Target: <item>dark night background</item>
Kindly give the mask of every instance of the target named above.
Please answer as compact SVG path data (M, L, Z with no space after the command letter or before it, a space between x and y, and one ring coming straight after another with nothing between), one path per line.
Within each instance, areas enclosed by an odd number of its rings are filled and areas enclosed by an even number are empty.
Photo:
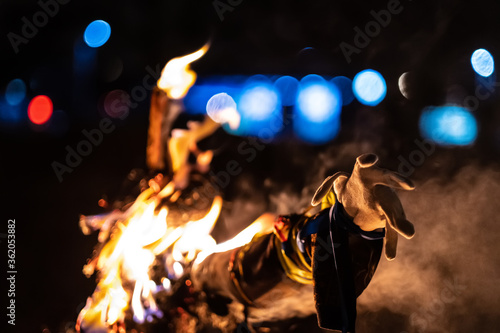
M500 3L496 1L437 1L401 0L402 11L348 63L338 45L342 42L353 44L355 26L362 28L372 19L369 11L386 9L389 1L258 1L244 0L220 20L211 1L72 1L60 6L58 13L15 53L6 37L9 32L20 34L23 15L30 19L40 8L36 1L1 0L0 5L1 56L0 99L9 80L19 78L28 84L27 97L21 106L19 116L10 119L2 118L0 125L0 176L2 187L2 233L6 232L6 220L16 218L16 285L16 328L11 332L63 332L66 324L76 321L77 314L95 287L93 279L86 279L81 270L96 241L94 236L83 236L78 227L78 215L103 212L97 203L103 194L118 195L122 181L132 168L144 168L150 95L133 108L126 120L114 120L115 129L60 183L55 175L50 163L64 160L66 145L75 146L82 138L81 130L96 128L104 115L99 106L103 95L114 88L130 92L133 87L141 84L147 67L162 67L169 59L195 51L211 37L211 50L192 66L200 78L221 74L285 74L300 77L312 73L328 76L344 75L351 78L362 69L373 68L382 73L387 81L387 96L381 104L372 108L354 102L343 109L341 134L329 144L315 147L301 143L289 134L269 145L230 187L234 196L256 203L245 214L251 219L266 210L299 210L305 207L291 204L290 197L280 197L278 188L285 189L303 203L326 175L338 170L350 171L357 155L369 151L377 153L385 167L397 169L400 156L406 157L417 148L413 141L419 138L418 117L425 106L452 103L462 105L466 96L474 95L475 83L469 55L477 48L486 48L500 60ZM468 289L459 300L435 315L423 315L426 327L410 322L411 314L420 314L426 301L414 301L419 293L408 294L412 299L398 307L392 299L386 307L373 307L367 302L366 318L374 324L361 324L360 332L497 332L500 327L498 316L498 289L489 289L498 278L498 235L493 203L499 194L500 129L499 94L495 91L473 111L479 125L479 134L474 146L463 148L440 148L410 177L424 189L415 198L405 193L401 199L418 232L438 237L443 234L431 226L450 222L450 229L470 236L468 242L455 242L452 236L427 244L422 240L402 241L401 258L426 247L417 257L432 258L405 278L423 276L429 267L439 267L437 277L454 276L465 271L464 282ZM111 39L96 51L93 65L75 69L74 48L88 23L97 19L105 20L112 26ZM67 115L43 128L32 125L25 113L29 100L40 93L50 96L56 110L62 110ZM403 98L398 87L398 77L407 70L412 72L408 87L411 99ZM425 250L438 244L449 244L434 257ZM477 258L467 254L475 251L487 261L472 267ZM476 219L485 229L469 229L466 224ZM264 189L269 199L250 193ZM441 211L433 216L424 202ZM400 310L414 302L415 310ZM408 262L401 259L398 265L404 270ZM465 250L453 252L448 258L449 248ZM425 283L435 283L430 274ZM122 70L112 71L121 62ZM422 209L429 215L419 218ZM381 270L394 263L383 263ZM402 286L401 300L407 287ZM2 254L2 268L7 260ZM313 188L302 191L307 184Z

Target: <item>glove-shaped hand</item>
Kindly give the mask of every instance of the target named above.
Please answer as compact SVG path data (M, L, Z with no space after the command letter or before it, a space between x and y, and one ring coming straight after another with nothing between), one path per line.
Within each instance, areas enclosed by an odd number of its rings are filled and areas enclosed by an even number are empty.
M371 231L386 227L386 235L384 241L386 258L391 261L395 258L398 238L397 232L408 239L412 238L415 232L413 224L407 220L399 198L393 189L413 190L414 186L410 180L395 172L377 167L378 157L373 154L365 154L358 157L352 173L339 172L325 179L323 183L317 190L312 200L314 206L320 203L323 197L333 190L337 199L344 207L348 215L352 217L355 224L365 231Z

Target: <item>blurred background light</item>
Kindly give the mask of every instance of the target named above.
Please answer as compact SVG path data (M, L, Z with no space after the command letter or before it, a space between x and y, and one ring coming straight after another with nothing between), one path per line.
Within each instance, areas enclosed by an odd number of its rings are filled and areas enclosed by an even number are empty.
M279 99L278 93L273 86L264 84L257 84L245 88L239 100L239 109L246 118L257 120L264 120L271 116L276 109L281 107Z
M122 119L128 115L130 110L131 100L129 94L123 90L117 89L107 93L104 99L103 106L105 112L109 117L114 118L122 118Z
M237 111L237 107L236 103L232 97L226 93L220 93L211 97L208 102L206 108L207 113L211 119L218 123L225 124L229 124L229 127L234 130L238 129L241 119L241 117Z
M207 113L214 121L218 121L220 113L228 109L232 109L236 110L237 108L236 103L232 97L226 93L218 93L210 98L206 105L206 109Z
M460 146L469 145L473 143L477 137L478 131L476 119L469 111L462 107L450 105L451 106L428 107L423 110L419 123L421 133L423 137L432 141L437 144L445 146Z
M109 24L102 20L95 20L89 24L85 30L84 35L84 39L87 45L94 48L99 47L103 45L107 42L109 38L111 33L111 29Z
M301 80L295 108L293 124L294 130L298 137L307 142L315 144L323 144L333 139L337 135L340 128L340 116L342 104L342 96L340 90L334 85L317 75L308 75Z
M333 84L340 90L342 97L342 103L345 107L345 105L349 105L354 99L354 95L352 89L352 80L346 77L342 76L338 76L329 81Z
M296 78L289 76L283 76L279 78L274 82L275 89L276 88L280 94L281 98L281 102L283 106L293 106L295 103L299 86L299 82Z
M370 106L376 106L385 98L387 89L385 80L381 74L374 70L368 69L360 72L356 75L353 81L353 88L354 94L360 103Z
M304 86L316 83L321 84L325 83L326 81L322 76L315 74L311 74L304 76L300 81L300 85L303 86Z
M8 84L6 88L5 94L5 98L8 104L12 106L13 106L17 105L23 101L26 95L26 86L24 82L20 79L12 79Z
M53 110L53 105L51 100L48 96L42 95L38 95L32 99L28 106L28 116L31 122L35 124L40 125L46 123L50 118L52 114Z
M207 104L206 109L208 114L211 116L215 115L217 113L222 110L230 108L236 109L236 103L232 97L226 93L220 93L211 97Z
M226 76L222 77L216 77L199 81L202 81L194 85L187 93L183 101L186 113L191 114L206 114L206 109L208 101L215 95L221 93L226 93L236 99L241 93L241 85L242 77L233 77Z
M310 77L304 78L301 82L301 86L297 98L296 111L304 118L310 121L319 123L327 120L334 116L338 116L342 105L342 96L340 90L335 86L321 78L319 80L315 74L314 78Z
M476 73L484 77L488 77L493 73L494 69L494 61L492 56L487 50L483 49L479 49L474 51L471 57L471 63L473 68Z
M240 125L237 131L229 130L230 133L240 135L250 135L269 139L273 137L282 129L283 125L282 105L280 99L279 93L270 80L259 75L254 77L249 78L237 100L237 110L241 117Z

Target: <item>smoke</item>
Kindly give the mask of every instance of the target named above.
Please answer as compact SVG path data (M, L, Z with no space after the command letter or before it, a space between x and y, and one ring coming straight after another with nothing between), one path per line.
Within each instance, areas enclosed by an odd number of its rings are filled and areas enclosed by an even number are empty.
M497 207L493 201L500 196L500 171L487 167L470 165L463 167L447 184L436 178L418 183L416 191L399 193L409 221L414 222L417 232L412 240L400 239L396 261L388 262L382 258L378 269L370 285L358 300L359 315L358 320L360 332L475 332L479 331L493 332L500 327L498 315L500 288L498 281L500 274L500 236Z
M357 331L362 333L381 332L409 333L418 332L496 332L500 327L498 312L500 305L500 265L500 226L495 198L500 198L500 168L493 166L483 166L473 162L455 161L452 152L437 149L433 156L427 158L410 178L414 178L416 189L410 192L398 191L408 219L415 224L416 236L410 240L399 237L397 258L389 263L382 254L378 269L371 283L358 300ZM391 153L375 148L379 145L373 142L359 141L329 148L309 162L310 167L300 177L307 185L300 191L293 191L285 185L281 188L275 187L269 196L270 206L279 214L300 212L308 206L312 196L324 177L337 171L351 171L356 157L364 152L377 152L382 162L395 159Z
M461 149L453 150L436 148L410 176L417 186L412 192L398 191L408 219L415 224L416 236L409 241L400 236L396 260L389 262L382 256L379 266L371 283L358 300L357 331L362 333L383 332L405 333L422 332L496 332L500 330L500 319L497 314L500 304L500 229L495 199L500 197L500 167L493 165L483 166L472 157L477 155L474 149ZM357 156L364 153L377 153L382 165L394 170L398 169L398 151L407 149L394 133L387 133L386 117L375 117L361 109L348 136L340 139L339 144L317 149L282 143L275 148L268 146L255 161L245 167L245 173L251 174L265 166L265 178L253 178L249 185L251 195L238 197L234 202L235 206L247 207L238 209L240 215L249 216L254 209L265 210L278 214L301 213L307 208L314 193L325 177L339 171L351 171ZM239 189L246 188L235 182Z

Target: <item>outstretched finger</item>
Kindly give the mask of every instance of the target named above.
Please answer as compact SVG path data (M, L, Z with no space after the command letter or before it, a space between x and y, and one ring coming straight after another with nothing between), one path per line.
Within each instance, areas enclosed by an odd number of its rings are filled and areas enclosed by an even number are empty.
M399 233L403 236L408 239L410 239L414 236L415 232L415 229L413 224L404 218L404 216L395 216L391 210L390 212L390 208L387 208L383 209L387 219L387 222Z
M397 250L398 236L397 232L387 223L386 226L386 234L384 239L385 247L385 253L387 260L391 261L391 260L395 259Z
M391 171L386 169L379 168L374 174L374 185L382 185L397 189L409 190L413 190L415 187L412 181L404 176L396 172Z
M380 208L385 216L388 223L399 233L406 238L409 239L413 237L415 233L415 230L413 224L407 220L405 215L404 210L398 197L394 191L389 188L381 186L377 186L374 191L379 208Z

